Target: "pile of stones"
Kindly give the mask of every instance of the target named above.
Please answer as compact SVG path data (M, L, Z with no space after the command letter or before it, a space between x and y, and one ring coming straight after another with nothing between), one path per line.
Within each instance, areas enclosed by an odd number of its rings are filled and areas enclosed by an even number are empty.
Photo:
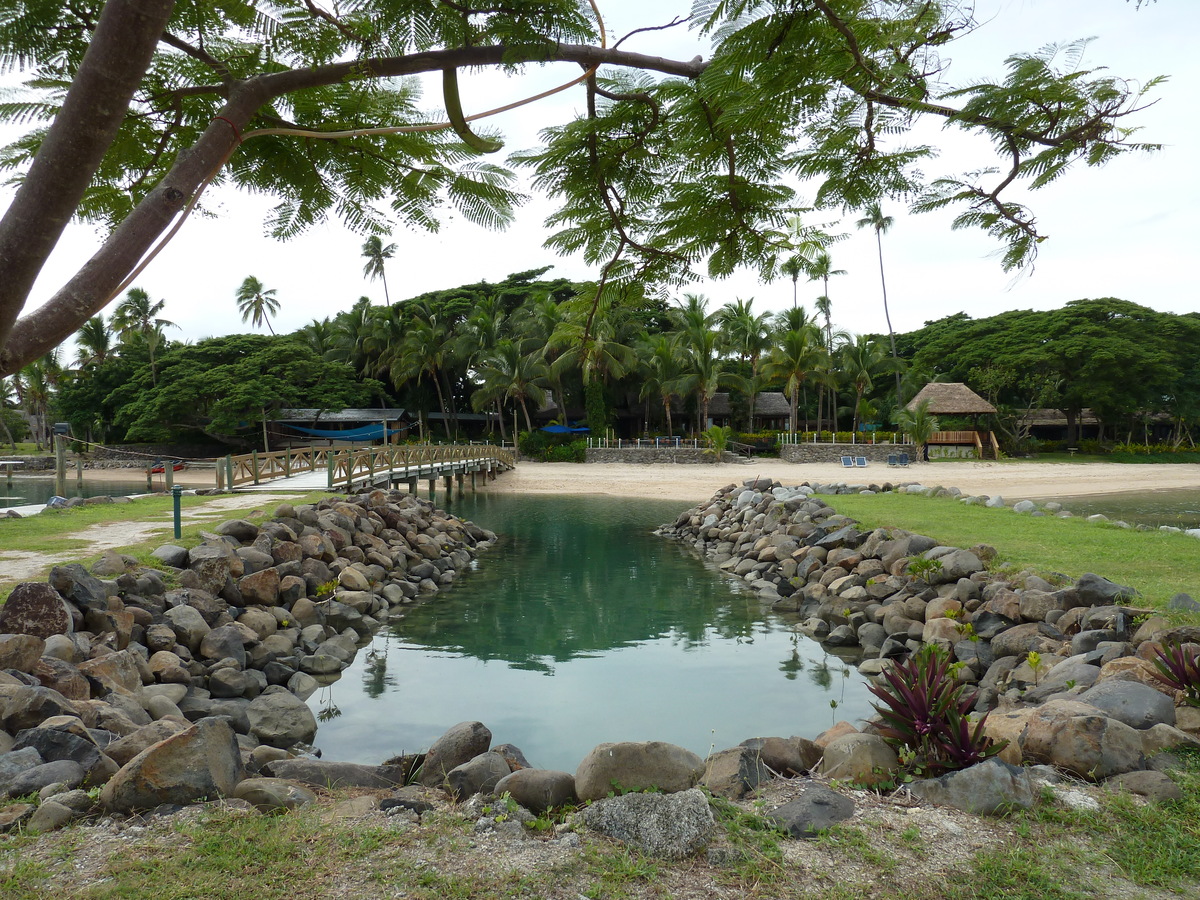
M94 811L120 812L191 803L199 798L234 795L245 776L305 749L315 736L316 721L305 700L352 662L358 649L392 614L451 585L495 539L494 534L448 514L411 495L377 490L363 496L327 499L315 505L283 505L261 526L244 520L225 521L195 547L162 546L153 553L172 576L169 588L161 572L111 552L89 570L78 564L55 567L46 583L20 583L0 609L0 798L36 796L45 802L16 804L0 812L0 830L22 824L41 831Z

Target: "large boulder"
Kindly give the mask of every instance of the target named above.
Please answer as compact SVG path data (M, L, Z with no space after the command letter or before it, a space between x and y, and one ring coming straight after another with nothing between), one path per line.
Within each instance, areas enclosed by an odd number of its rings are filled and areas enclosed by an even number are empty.
M45 583L23 583L16 585L0 609L0 633L32 635L44 639L56 634L66 634L74 631L73 619L68 604L54 588Z
M732 799L740 799L771 778L771 774L757 750L742 746L719 751L709 756L705 763L706 768L700 783L715 794Z
M870 786L893 778L893 774L899 767L899 760L895 751L883 738L873 734L855 733L839 737L827 744L819 769L821 776L833 779L848 780L860 785Z
M793 837L805 839L814 838L835 824L848 819L853 815L855 807L853 801L823 785L810 783L805 785L796 798L770 812L767 817Z
M599 800L614 792L657 790L667 793L685 791L695 786L704 775L705 767L703 760L691 751L666 742L622 742L599 744L580 763L575 774L576 790L580 801Z
M11 634L7 633L0 633L0 670L13 669L22 672L30 673L44 651L46 643L44 639L38 636L26 633ZM1 616L4 609L0 609Z
M504 777L495 785L494 791L498 796L507 793L521 806L535 813L539 813L576 801L575 777L566 772L528 768L519 769Z
M1036 797L1027 769L995 759L991 759L959 771L949 773L938 778L915 781L909 785L910 792L919 799L944 806L948 806L978 815L997 815L1020 809L1033 808Z
M672 794L644 794L634 793L598 800L580 812L579 819L589 828L614 839L622 841L649 855L673 859L685 858L702 850L711 840L716 829L715 821L704 793L696 788Z
M500 754L488 751L456 767L447 773L444 784L445 789L456 799L463 800L477 793L493 793L499 781L511 773L511 769L508 763Z
M76 709L67 698L50 688L19 685L0 684L0 729L15 735L22 730L35 727L48 718L61 715L70 716L76 715Z
M124 766L140 753L153 745L185 730L188 726L186 720L169 718L158 720L135 730L131 733L109 743L104 752L120 766Z
M1029 715L1026 726L1018 740L1018 748L1024 760L1052 765L1084 778L1099 780L1144 767L1142 737L1136 729L1100 713L1088 704L1071 701L1049 701Z
M108 590L103 582L92 574L83 566L77 563L53 567L48 578L49 585L66 600L83 610L103 609L107 606Z
M481 722L469 721L454 725L435 741L426 754L419 781L427 787L439 786L444 783L446 776L451 770L485 752L490 748L492 734Z
M185 804L204 798L231 796L245 774L234 731L223 719L202 719L187 729L147 748L119 770L102 790L100 801L109 812L127 812L140 809L149 809L164 803Z
M1174 704L1170 698L1156 689L1136 681L1116 679L1111 679L1096 684L1081 695L1079 699L1100 709L1109 716L1137 729L1147 729L1159 724L1174 725L1176 720Z
M298 743L310 743L316 735L317 722L310 708L300 699L286 690L274 689L262 694L252 700L246 710L250 725L250 733L262 743L272 746L287 749Z

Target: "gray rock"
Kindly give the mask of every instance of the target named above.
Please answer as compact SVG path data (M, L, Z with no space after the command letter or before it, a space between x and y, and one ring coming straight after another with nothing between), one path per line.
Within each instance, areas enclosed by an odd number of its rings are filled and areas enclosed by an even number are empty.
M481 754L449 771L446 775L444 784L445 788L454 799L463 800L477 793L492 793L499 781L511 773L511 768L505 759L499 754L490 751Z
M68 699L58 692L46 687L32 687L25 685L0 684L0 729L15 734L25 729L37 727L46 719L59 715L72 716L76 715L75 708Z
M53 728L40 727L19 732L13 750L19 750L32 747L46 762L68 760L78 763L86 772L96 768L100 761L100 750L94 743L68 731Z
M872 785L892 778L892 773L899 768L899 760L894 749L876 734L852 733L834 739L825 748L824 756L819 767L821 775L828 778L848 780L860 785Z
M41 765L45 762L35 748L29 747L22 750L7 752L0 755L0 795L7 795L9 785L22 773Z
M1010 765L997 759L991 759L958 771L949 773L938 778L915 781L909 785L910 792L919 799L944 806L948 806L978 815L999 815L1018 809L1029 809L1034 805L1036 797L1031 778L1025 769Z
M20 803L0 807L0 833L8 833L23 827L36 811L37 807L32 804Z
M1165 607L1170 610L1200 611L1200 604L1187 593L1179 593L1172 597Z
M424 765L419 780L423 785L431 787L441 785L450 771L456 767L489 750L492 734L481 722L469 721L456 724L439 737L426 753Z
M201 640L199 648L200 655L205 659L218 660L229 658L234 659L240 668L244 668L246 664L246 654L242 631L235 625L230 624L211 629Z
M705 762L706 768L700 783L715 794L732 799L740 799L771 778L771 774L757 750L742 746L719 751L710 755Z
M1158 724L1175 725L1175 715L1174 704L1171 699L1159 691L1142 683L1120 679L1107 679L1090 688L1079 697L1081 701L1101 709L1109 716L1137 729L1147 729Z
M184 722L168 719L162 719L139 728L133 732L109 743L105 749L105 754L122 767L147 748L184 730L189 726Z
M187 567L188 557L188 549L175 545L163 545L153 550L151 555L166 565L173 568L181 569Z
M306 700L319 689L320 685L318 681L309 674L302 672L297 672L290 677L286 684L288 690L302 700Z
M515 771L501 779L494 787L494 793L499 796L507 793L519 804L535 813L539 813L576 801L574 776L566 772L528 768L523 768Z
M164 803L187 804L203 798L230 796L245 774L234 730L223 719L209 718L200 721L183 731L149 747L124 766L105 786L101 794L101 804L110 812L149 809Z
M37 793L47 786L53 784L61 785L67 790L75 788L82 784L87 773L81 765L71 760L56 760L32 767L20 773L10 780L7 787L7 795L11 797L19 797Z
M165 611L164 616L175 632L178 642L194 653L198 652L203 638L211 629L198 609L188 604L183 604L172 608Z
M75 810L54 800L49 800L40 804L25 826L25 831L31 834L37 834L49 832L65 826L83 815Z
M1125 791L1142 796L1157 802L1182 800L1184 795L1179 785L1163 772L1152 770L1142 770L1120 774L1108 779L1104 783L1105 787L1115 791Z
M85 611L91 609L103 610L107 606L108 590L103 582L92 574L83 566L78 563L52 567L48 580L50 586L63 598Z
M1083 606L1103 606L1120 604L1137 596L1137 591L1132 588L1116 584L1106 579L1091 573L1085 573L1076 581L1075 589Z
M614 839L622 841L651 856L673 859L681 859L698 853L709 844L717 828L705 794L696 788L672 794L629 794L599 800L581 811L578 818L589 828Z
M306 787L293 781L280 778L248 778L238 784L232 796L250 803L260 812L267 814L289 811L316 802L316 795Z
M43 638L30 634L0 634L0 670L13 669L23 672L29 673L45 651L46 642Z
M311 743L318 727L311 709L300 699L290 692L276 690L270 693L261 694L250 702L246 710L251 734L262 743L286 750L298 743Z
M575 774L576 791L580 800L597 800L607 797L611 792L638 791L655 789L668 793L684 791L694 787L703 776L705 768L703 760L691 751L666 742L622 742L599 744L581 761Z
M835 824L848 819L853 815L855 808L853 801L823 785L809 783L804 786L799 796L767 814L767 818L795 838L812 839Z

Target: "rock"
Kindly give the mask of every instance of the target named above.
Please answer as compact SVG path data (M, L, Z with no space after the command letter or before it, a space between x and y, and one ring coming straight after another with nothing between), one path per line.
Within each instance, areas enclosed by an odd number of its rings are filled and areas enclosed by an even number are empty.
M494 793L498 796L508 793L517 803L533 812L538 814L575 801L576 797L574 776L566 772L528 768L519 769L504 777L494 786Z
M375 766L310 759L285 759L269 762L264 769L268 775L323 789L359 787L373 789L389 789L404 784L404 772L397 767Z
M83 766L69 759L62 759L43 763L23 771L8 782L7 793L9 797L19 797L37 793L48 785L57 784L68 790L75 788L82 784L87 773Z
M187 567L188 555L188 549L174 545L162 545L154 550L150 555L172 568L181 569Z
M250 733L262 743L286 750L298 743L311 743L316 734L317 722L310 708L301 700L289 692L276 690L272 692L261 694L252 700L246 710L250 725Z
M1183 747L1200 748L1200 738L1171 725L1163 724L1157 724L1147 729L1139 731L1142 739L1142 747L1143 753L1148 759L1164 751L1174 750Z
M801 737L782 738L777 736L776 737L752 738L739 745L756 751L764 764L774 773L787 778L806 774L817 765L824 751L815 742Z
M18 803L0 807L0 833L8 833L24 826L36 811L37 807L33 804L23 803Z
M449 771L489 750L492 734L482 723L475 721L457 723L439 737L426 753L424 766L419 780L425 786L432 787L441 785Z
M244 566L229 544L223 541L210 541L189 550L188 559L188 568L195 573L201 589L211 594L218 594L223 590L229 577L238 578L244 573Z
M63 827L82 815L77 811L53 800L49 800L40 804L37 809L25 825L25 832L32 834L45 833Z
M1159 771L1142 770L1120 774L1106 780L1104 786L1113 791L1125 791L1145 797L1156 802L1183 800L1183 791L1169 776Z
M149 809L164 803L187 804L203 798L230 796L245 774L234 731L224 720L211 718L201 720L185 730L147 748L122 767L103 789L100 800L108 812L128 812L140 809Z
M245 668L246 662L246 654L242 631L235 625L230 624L214 628L204 635L200 643L199 652L203 658L211 660L232 659L237 663L239 668Z
M113 653L97 657L79 664L78 669L85 676L101 684L105 691L132 694L140 693L142 682L137 655L131 650L122 650Z
M7 752L0 755L0 795L7 795L9 786L18 776L27 771L41 765L45 762L35 748L30 747L22 750Z
M768 818L795 838L812 839L835 824L848 819L854 814L855 806L852 800L820 784L811 783L804 785L799 796L767 814Z
M1095 708L1087 704L1070 701L1052 700L1034 709L1018 741L1019 751L1026 760L1052 765L1084 778L1097 780L1141 768L1143 763L1142 740L1138 731L1123 723L1098 713L1075 713Z
M0 633L32 635L44 639L56 634L67 634L74 630L73 619L66 601L53 587L44 583L23 583L16 585L0 609Z
M0 729L15 734L25 729L37 727L44 720L57 715L76 716L76 709L68 699L54 690L44 687L31 687L24 685L10 685L0 684Z
M228 520L219 524L214 530L215 534L231 537L241 544L252 543L259 533L259 527L241 518L234 520Z
M1146 729L1158 724L1175 725L1174 703L1166 695L1146 685L1133 681L1111 679L1096 684L1081 695L1079 699L1100 709L1109 716L1137 729Z
M859 785L869 786L892 779L895 771L899 768L899 760L895 750L880 737L873 734L858 733L844 735L829 743L819 766L821 776L833 779L848 780Z
M36 661L30 672L42 686L53 690L69 700L86 700L91 698L91 684L86 677L75 665L53 657L44 656Z
M1066 638L1052 626L1042 623L1026 623L1009 628L998 633L991 640L992 651L997 659L1009 656L1024 656L1031 652L1037 652L1044 656L1053 655Z
M1200 611L1200 604L1187 593L1180 593L1173 596L1166 606L1167 610L1180 610L1192 612Z
M44 727L39 727L23 731L18 735L13 750L20 750L32 747L46 762L69 760L81 766L85 773L94 769L99 765L101 752L91 740L79 736L70 731Z
M704 762L694 753L678 746L663 742L621 742L600 744L587 754L579 765L575 774L576 793L581 801L603 799L614 791L621 792L656 789L665 793L675 793L693 788L703 776L705 769Z
M710 755L705 762L705 771L700 783L714 794L732 799L740 799L771 778L771 773L763 762L758 751L744 746L720 751Z
M295 782L280 778L249 778L240 782L234 791L233 797L249 802L262 813L269 814L289 811L316 802L316 795L307 788Z
M259 604L270 606L278 604L280 598L281 582L280 572L277 568L269 567L245 576L238 581L238 589L247 604Z
M1077 581L1074 589L1077 593L1083 606L1094 607L1116 605L1137 597L1137 591L1132 588L1118 585L1106 579L1091 573L1084 573Z
M978 815L1000 815L1018 809L1029 809L1034 805L1036 797L1031 778L1024 768L1008 764L997 759L990 759L964 769L946 774L938 778L915 781L908 786L913 795L921 800L958 809Z
M489 751L481 754L449 771L446 775L444 785L451 796L458 800L463 800L477 793L492 793L499 781L511 773L511 767L500 754Z
M680 859L696 854L709 844L716 830L715 821L704 793L694 788L671 794L647 794L633 793L599 800L580 811L579 819L589 828L614 839L622 841L651 856L672 859Z
M206 622L201 612L191 605L182 604L165 611L164 616L175 632L178 642L194 653L198 652L204 636L211 630L211 626Z
M124 766L140 753L155 744L185 730L189 726L185 721L162 719L139 728L129 734L109 743L104 752L120 766Z
M26 633L18 634L0 634L0 670L13 669L27 673L31 672L34 665L41 657L46 645L44 638Z

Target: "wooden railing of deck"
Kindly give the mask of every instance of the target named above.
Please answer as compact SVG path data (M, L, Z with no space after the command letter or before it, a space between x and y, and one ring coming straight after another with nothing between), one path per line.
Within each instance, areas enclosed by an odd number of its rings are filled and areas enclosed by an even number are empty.
M507 467L515 466L514 452L508 448L486 445L391 445L382 447L350 448L308 447L227 457L217 465L217 488L229 488L252 483L256 484L301 473L324 470L329 473L327 485L330 489L345 488L364 477L370 480L384 471L412 475L411 470L429 467L447 468L457 463L467 463L492 459Z

